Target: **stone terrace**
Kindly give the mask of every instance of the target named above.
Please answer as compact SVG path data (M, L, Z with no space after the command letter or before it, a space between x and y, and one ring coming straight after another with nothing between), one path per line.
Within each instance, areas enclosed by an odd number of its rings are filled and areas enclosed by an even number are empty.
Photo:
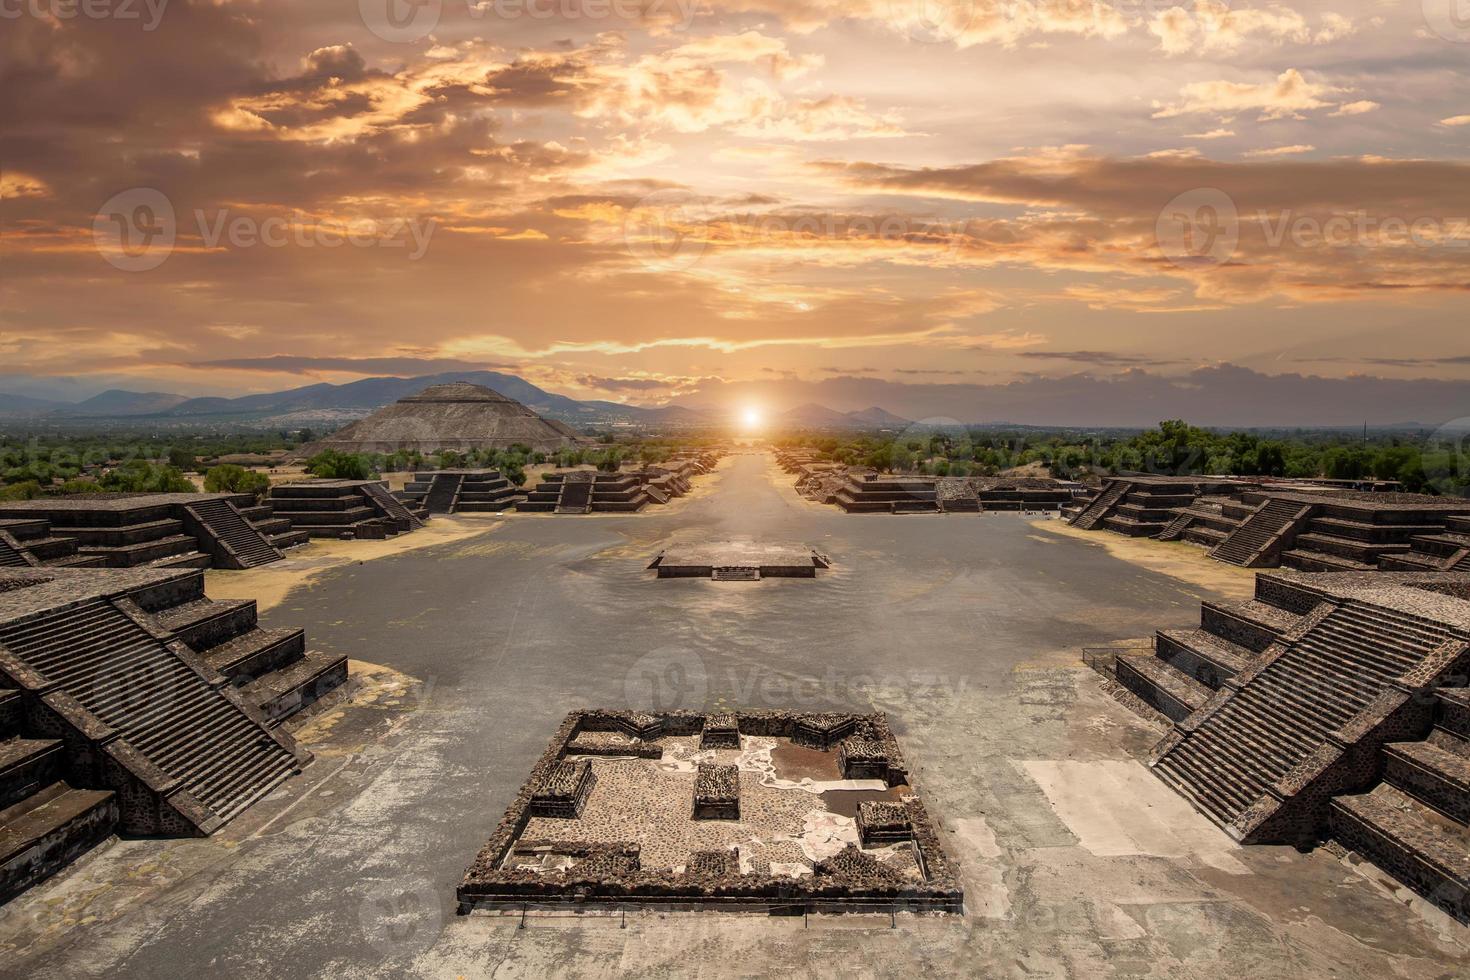
M1242 493L1241 503L1251 508L1237 527L1210 552L1218 560L1247 567L1283 566L1306 571L1369 571L1379 566L1382 559L1410 554L1416 538L1430 539L1447 534L1446 522L1455 517L1470 518L1470 501L1398 493L1324 492L1317 493L1283 492L1265 488Z
M185 836L211 834L310 761L279 724L346 680L346 659L306 652L302 630L264 630L257 625L254 601L209 601L200 571L28 569L0 571L0 901L58 870L111 833Z
M1173 721L1174 729L1151 753L1151 765L1162 779L1242 843L1308 843L1332 835L1463 921L1470 922L1470 710L1464 687L1470 672L1470 574L1406 572L1328 573L1275 572L1258 575L1254 600L1232 604L1204 603L1200 629L1159 631L1153 656L1118 655L1113 671L1121 686Z
M41 520L49 523L49 537L75 540L75 555L112 568L152 567L246 569L282 559L282 549L304 542L304 536L293 534L249 495L196 493L164 493L156 494L105 494L41 499L0 504L0 520Z
M384 539L422 527L426 514L419 508L401 501L387 490L386 484L376 480L311 480L272 487L269 504L276 522L285 522L296 533L314 538L356 539Z
M524 494L497 469L461 469L417 472L400 496L408 505L425 514L445 514L504 511L524 498Z

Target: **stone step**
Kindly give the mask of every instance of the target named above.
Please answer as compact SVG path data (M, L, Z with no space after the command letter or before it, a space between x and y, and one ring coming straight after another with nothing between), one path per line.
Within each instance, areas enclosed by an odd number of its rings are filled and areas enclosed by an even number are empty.
M1470 836L1464 826L1452 822L1390 785L1381 784L1370 793L1334 798L1329 808L1329 827L1334 837L1460 921L1470 923Z
M24 703L20 690L0 688L0 739L14 737L20 733L24 722Z
M1293 549L1328 555L1374 565L1380 555L1406 552L1411 549L1408 543L1367 542L1356 539L1316 533L1307 533L1296 536Z
M191 535L177 534L142 543L117 546L103 546L83 545L79 547L79 554L105 558L109 567L128 568L157 563L172 558L199 553L197 540Z
M84 548L126 547L179 536L185 532L183 522L177 519L167 518L119 526L88 526L66 527L63 532L65 537L73 540Z
M245 678L254 679L268 672L280 669L299 659L305 652L305 632L300 629L278 629L254 628L249 631L203 651L202 656L208 665L222 674L233 679Z
M1253 660L1253 651L1224 639L1203 629L1173 629L1158 631L1155 640L1155 651L1158 658L1212 690L1218 689L1224 680L1242 671Z
M243 688L242 694L249 703L257 705L274 726L282 721L307 707L345 682L348 676L348 661L346 657L312 650L283 670L265 674Z
M1373 571L1376 567L1365 563L1326 554L1298 549L1289 549L1281 553L1280 562L1283 567L1312 572L1335 571Z
M0 741L0 808L5 808L61 778L67 765L61 740L13 737Z
M293 530L272 535L269 538L273 546L282 551L304 545L310 542L311 538L310 532L305 530Z
M213 561L211 556L202 552L190 551L159 559L148 563L148 567L170 569L207 569L212 567Z
M1176 722L1181 721L1200 708L1209 700L1213 691L1197 680L1155 657L1146 655L1118 655L1115 666L1115 676L1120 684L1136 694L1146 702Z
M54 874L114 833L120 820L117 803L113 792L78 789L58 780L0 812L0 905Z
M154 614L156 621L167 630L176 634L181 641L196 651L209 648L254 628L258 618L256 601L242 599L220 600L200 598Z
M1470 759L1431 742L1390 743L1384 749L1385 781L1459 823L1470 823Z

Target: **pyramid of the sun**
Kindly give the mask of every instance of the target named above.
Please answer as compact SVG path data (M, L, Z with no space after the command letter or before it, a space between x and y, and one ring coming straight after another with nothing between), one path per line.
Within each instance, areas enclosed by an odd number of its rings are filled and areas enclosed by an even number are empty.
M564 423L542 418L522 404L484 386L461 382L435 385L384 408L301 450L305 456L330 449L346 452L390 453L402 450L430 453L442 450L465 451L487 449L507 449L514 445L525 445L536 451L549 452L590 442Z

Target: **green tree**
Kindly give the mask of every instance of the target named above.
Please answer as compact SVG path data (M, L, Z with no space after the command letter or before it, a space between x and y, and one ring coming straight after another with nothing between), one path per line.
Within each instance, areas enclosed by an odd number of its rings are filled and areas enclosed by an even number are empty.
M270 489L270 479L265 475L234 464L222 464L210 468L205 475L204 487L208 492L240 493L249 493L259 499Z
M196 492L196 487L177 467L157 463L144 459L135 459L106 473L99 482L101 489L110 492L147 493L181 493Z
M366 480L378 478L379 472L373 458L366 454L352 454L328 449L308 460L305 467L308 473L324 479L353 480Z

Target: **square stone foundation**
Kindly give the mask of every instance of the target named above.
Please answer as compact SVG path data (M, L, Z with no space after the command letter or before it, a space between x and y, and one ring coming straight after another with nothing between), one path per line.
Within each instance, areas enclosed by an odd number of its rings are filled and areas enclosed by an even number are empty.
M911 784L903 757L884 715L773 711L641 713L587 709L569 714L457 890L459 912L561 907L747 911L769 914L857 911L962 912L963 892L933 822Z

